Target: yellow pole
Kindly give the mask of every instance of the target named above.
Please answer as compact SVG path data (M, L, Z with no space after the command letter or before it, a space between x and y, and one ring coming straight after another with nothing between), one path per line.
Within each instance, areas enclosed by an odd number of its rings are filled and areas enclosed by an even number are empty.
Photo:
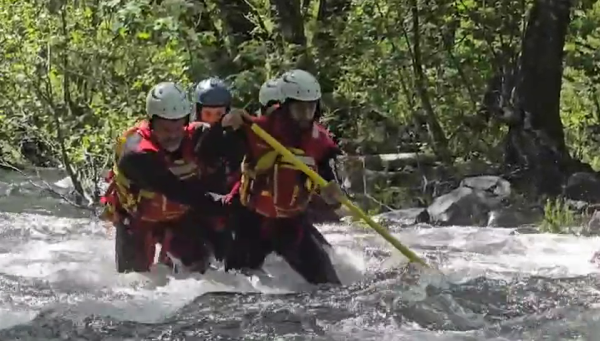
M429 267L429 265L392 235L382 226L376 222L362 210L351 202L347 197L343 197L341 203L357 216L361 218L374 230L397 249L411 261ZM317 173L300 160L284 146L280 143L264 130L256 124L252 124L251 128L254 133L260 137L279 153L290 160L295 166L303 172L321 187L326 186L328 183Z

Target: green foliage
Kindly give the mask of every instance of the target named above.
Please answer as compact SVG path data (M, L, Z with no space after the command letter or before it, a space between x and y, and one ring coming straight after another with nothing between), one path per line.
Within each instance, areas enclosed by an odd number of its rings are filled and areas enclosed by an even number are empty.
M123 6L117 1L94 5L83 2L48 2L45 7L34 1L13 2L3 0L0 4L0 36L4 37L3 56L0 60L1 87L0 108L6 122L2 127L3 140L9 142L2 145L3 158L13 162L23 162L15 151L20 151L29 162L38 163L40 158L47 159L48 164L58 164L61 160L59 144L63 142L71 163L82 172L91 164L106 165L115 138L125 128L143 115L145 94L154 83L164 80L173 80L188 83L189 54L185 53L185 41L177 38L183 34L172 11L149 5L150 1L129 2ZM28 149L21 147L19 141L30 140L34 146Z
M306 65L316 70L324 89L325 121L349 152L394 152L416 142L426 149L433 149L430 133L431 120L438 123L452 155L497 161L505 127L481 113L481 103L489 81L498 70L510 68L518 58L530 1L499 1L445 0L433 2L416 1L420 10L415 14L410 2L368 0L350 3L348 9L324 18L320 17L320 2L304 2L303 19L306 46L291 43L271 3L265 0L250 0L237 7L246 8L236 19L234 8L223 1L149 0L74 1L0 0L0 160L15 164L64 165L63 147L76 172L88 178L90 165L103 166L109 162L113 141L126 127L144 116L144 99L149 88L159 81L174 80L189 86L205 77L216 75L226 78L234 85L237 105L254 109L259 86L263 81L297 65ZM600 126L599 81L600 7L598 3L582 2L574 12L566 47L564 91L562 97L562 116L569 146L576 155L600 167L594 128ZM384 201L395 201L395 191L383 195ZM423 96L429 98L433 112L429 112ZM242 25L244 20L250 22L252 30ZM423 87L418 81L422 70Z
M564 76L561 106L562 118L565 129L567 142L574 156L590 163L595 170L600 170L600 159L597 153L600 143L598 136L600 125L600 89L599 84L600 78L600 27L598 23L600 19L600 3L594 2L590 7L589 2L582 2L579 8L574 11L566 46L566 66Z
M544 218L539 231L553 233L573 233L572 228L581 225L583 222L585 217L577 214L570 209L567 203L564 199L559 197L560 198L547 199L544 208Z

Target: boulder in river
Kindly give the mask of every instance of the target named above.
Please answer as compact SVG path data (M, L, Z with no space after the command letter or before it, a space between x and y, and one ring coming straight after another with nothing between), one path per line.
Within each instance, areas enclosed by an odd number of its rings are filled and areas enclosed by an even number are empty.
M498 176L484 175L486 176L479 176L466 178L461 182L459 187L467 187L483 194L482 199L490 206L496 206L509 197L511 193L511 186L508 181Z
M395 224L407 226L422 223L429 223L430 217L427 208L409 208L403 209L394 210L387 212L374 216L374 220L382 223L389 224Z
M600 203L600 178L597 174L584 172L579 172L571 175L568 179L564 188L563 193L565 197L572 200L581 201L589 203Z
M433 203L428 207L428 211L431 218L432 222L442 225L473 225L486 226L488 219L488 214L491 210L496 209L501 207L503 202L510 196L511 192L510 182L497 176L478 176L464 179L457 188L450 192L434 199Z

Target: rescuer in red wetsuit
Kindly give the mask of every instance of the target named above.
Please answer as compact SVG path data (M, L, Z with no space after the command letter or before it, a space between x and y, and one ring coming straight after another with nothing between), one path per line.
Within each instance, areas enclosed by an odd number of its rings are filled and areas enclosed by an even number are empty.
M281 78L274 78L268 80L263 83L260 89L259 94L260 109L257 113L258 116L266 116L276 111L280 107L283 100L280 88ZM334 208L329 205L319 196L313 196L308 209L309 220L314 224L340 222L340 217L336 212ZM328 246L331 246L318 230L313 227L310 233L314 233L316 238ZM335 173L330 166L331 171L326 178L336 178ZM315 122L320 115L320 107L318 104L315 116ZM317 125L318 128L329 134L331 133L323 126ZM341 150L338 150L338 155L342 154Z
M172 265L171 259L176 258L189 270L203 272L207 269L210 252L215 251L214 240L226 235L217 230L209 217L226 215L226 204L223 197L208 192L210 187L205 180L219 167L213 167L219 157L219 146L222 130L209 129L208 125L200 123L188 124L192 107L184 91L176 83L164 82L152 88L146 99L146 109L149 119L140 122L125 132L118 141L115 150L115 162L109 178L110 185L102 201L107 205L103 217L116 226L115 259L118 272L146 272L153 263L156 243L162 244L160 262Z
M197 121L206 123L212 125L221 121L222 117L230 111L233 98L232 92L222 79L214 77L200 81L195 88L196 112L196 117ZM211 183L215 186L212 190L218 193L225 194L229 192L240 177L240 165L243 158L244 151L236 148L241 143L230 143L225 151L226 155L221 161L222 171L215 172Z
M311 223L307 217L306 210L318 186L287 160L271 148L246 125L241 131L246 137L246 150L239 187L233 192L238 194L239 205L229 218L234 232L234 241L226 260L226 269L259 268L268 254L275 252L285 258L289 265L310 283L341 283L323 246L310 231ZM333 177L329 162L340 151L328 133L313 121L321 95L320 86L314 76L304 70L291 70L280 78L280 89L282 96L282 105L269 115L253 118L247 114L246 118L264 129L310 167L319 172L326 180L330 181L329 185L321 189L321 194L330 205L339 207L337 200L342 194ZM240 112L236 111L225 116L222 125L230 125L229 120L239 121Z

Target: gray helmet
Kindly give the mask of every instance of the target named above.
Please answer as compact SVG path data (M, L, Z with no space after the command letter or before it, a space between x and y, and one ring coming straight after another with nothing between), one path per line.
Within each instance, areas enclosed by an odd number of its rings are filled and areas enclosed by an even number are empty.
M282 96L280 87L281 79L279 78L273 78L275 79L270 79L263 83L260 89L259 94L259 101L262 106L266 106L273 101L278 103L282 101Z
M221 79L214 77L213 77L200 81L195 89L196 101L199 105L209 107L230 107L232 100L232 93L226 84Z
M181 119L191 114L192 107L189 101L186 93L180 85L173 82L161 82L153 87L149 92L146 99L146 111L150 118L156 116L164 119L175 120Z
M295 69L287 72L282 75L279 88L280 88L282 99L284 101L289 99L301 101L316 101L321 99L321 88L317 79L310 73L304 70L299 69Z

